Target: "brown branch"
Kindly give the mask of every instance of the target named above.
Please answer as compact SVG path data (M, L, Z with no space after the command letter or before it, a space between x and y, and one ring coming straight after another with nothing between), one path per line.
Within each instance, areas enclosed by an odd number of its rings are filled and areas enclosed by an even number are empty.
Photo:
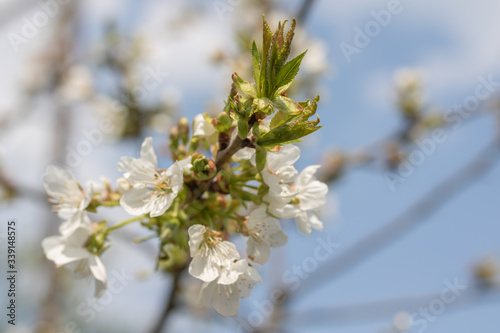
M217 175L230 160L233 155L246 146L248 146L247 139L243 140L238 135L234 135L229 145L224 149L219 151L216 158L215 163L217 169L217 173L211 178L202 182L198 182L198 187L194 190L192 196L194 200L198 199L210 188L210 184ZM256 115L255 114L250 117L250 119L248 122L248 126L250 130L257 121ZM235 132L238 130L234 130Z
M166 300L164 308L160 316L150 332L151 333L161 333L163 328L167 322L167 320L170 315L177 305L175 304L177 295L180 289L180 278L183 272L187 266L186 266L176 271L172 275L172 284L169 296Z

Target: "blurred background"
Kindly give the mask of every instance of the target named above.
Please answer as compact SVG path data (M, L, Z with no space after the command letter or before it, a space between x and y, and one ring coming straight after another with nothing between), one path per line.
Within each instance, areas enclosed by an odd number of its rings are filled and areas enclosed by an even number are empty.
M56 0L0 0L0 60L0 183L1 253L5 253L6 221L16 219L18 226L18 301L17 326L10 326L2 313L0 332L168 332L172 331L205 332L497 332L500 321L499 265L500 255L499 163L500 43L493 35L500 27L498 0L423 0L283 1L209 0L201 1L118 0L98 1ZM90 281L74 279L66 269L56 270L41 252L41 239L56 233L60 221L51 210L40 178L49 163L66 167L80 182L107 177L113 181L120 175L116 167L121 156L135 156L144 137L152 135L162 163L169 165L168 130L182 116L190 118L201 112L218 114L229 91L233 71L250 80L250 41L261 38L262 13L274 28L279 21L297 17L298 29L293 46L295 54L309 50L299 73L297 88L287 94L300 101L321 94L318 112L324 127L301 143L302 155L297 165L299 170L310 164L322 164L321 178L329 184L328 202L322 212L325 229L306 238L286 223L282 224L290 239L285 247L274 249L269 263L259 269L265 283L257 286L249 299L242 300L238 317L222 318L209 309L200 309L195 305L199 283L183 274L175 307L166 317L163 310L171 288L171 277L155 271L157 244L154 240L134 245L132 240L148 234L133 226L117 233L102 260L116 288L104 299L93 299ZM99 211L99 218L119 222L127 216L120 208ZM2 274L2 309L7 302L5 279ZM5 273L5 254L0 263Z

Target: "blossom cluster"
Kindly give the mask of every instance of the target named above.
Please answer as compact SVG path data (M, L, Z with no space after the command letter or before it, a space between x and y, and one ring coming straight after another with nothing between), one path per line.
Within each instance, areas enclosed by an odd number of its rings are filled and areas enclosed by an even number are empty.
M318 129L319 119L311 121L307 120L315 114L319 97L298 103L285 95L298 71L304 53L287 62L295 24L285 36L282 23L273 36L264 20L264 45L260 52L253 43L252 54L255 83L248 82L233 73L233 85L223 111L215 119L204 113L194 117L192 127L184 117L170 131L169 144L172 163L166 168L161 167L150 136L144 139L138 157L122 157L117 167L123 174L114 187L105 178L101 184L94 182L81 186L66 170L53 166L49 167L44 177L45 186L55 210L64 221L59 228L60 235L46 238L42 245L46 256L58 266L67 266L83 276L93 276L96 282L96 295L101 296L106 286L106 271L99 258L110 245L108 237L113 231L134 222L139 222L161 241L157 268L172 273L180 273L186 268L191 276L202 281L199 304L210 304L222 316L235 316L238 312L240 298L248 297L255 284L263 282L255 266L265 264L270 258L271 248L286 245L288 236L281 230L280 219L295 219L298 231L309 236L313 229L322 231L323 225L317 213L324 203L329 187L314 177L320 165L309 166L300 172L294 166L300 156L300 148L293 144ZM120 206L133 217L127 220L110 226L106 221L91 222L89 215L102 206ZM231 240L237 233L246 239L245 256Z

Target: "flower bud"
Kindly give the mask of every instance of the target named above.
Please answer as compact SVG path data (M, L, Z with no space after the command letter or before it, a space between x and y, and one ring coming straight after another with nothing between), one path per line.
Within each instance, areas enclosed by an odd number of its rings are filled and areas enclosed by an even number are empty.
M183 117L181 117L177 125L178 130L180 139L182 140L185 145L187 144L189 137L190 128L189 121L187 118Z
M200 180L200 181L209 179L214 177L217 173L217 169L215 163L212 159L207 159L204 155L199 153L195 153L192 157L192 161L191 162L193 166L192 171L193 169L193 176L196 180Z

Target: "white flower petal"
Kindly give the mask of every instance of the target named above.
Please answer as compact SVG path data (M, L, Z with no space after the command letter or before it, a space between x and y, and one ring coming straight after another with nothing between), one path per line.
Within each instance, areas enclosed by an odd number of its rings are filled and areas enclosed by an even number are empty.
M322 231L323 229L323 224L319 219L316 214L312 213L308 213L311 214L307 217L309 217L309 221L311 225L311 227L319 231Z
M146 137L148 138L145 138L141 146L140 157L141 160L145 160L153 165L156 170L157 166L157 157L154 151L151 137Z
M227 317L231 317L236 316L239 310L239 293L235 285L228 285L230 286L222 285L217 285L215 289L216 290L212 295L212 305L215 311L221 315Z
M95 255L90 255L88 261L89 259L89 264L91 272L95 279L95 296L98 298L102 296L106 289L107 285L107 277L105 268L101 261L99 257Z
M246 246L247 257L251 260L255 262L263 265L269 260L270 254L270 245L263 241L258 241L249 236Z
M198 114L198 115L194 117L193 124L193 136L200 136L207 137L212 135L216 133L216 130L214 126L206 121L203 114Z
M308 217L306 212L303 212L296 217L296 224L299 231L304 234L308 236L310 235L311 231L311 226L309 222Z
M202 257L199 255L195 255L192 260L189 266L189 272L192 276L201 280L205 282L210 282L214 280L219 276L220 272L220 266L213 262L212 258L206 257Z
M267 155L267 163L266 168L274 172L278 172L281 168L293 165L300 157L300 149L294 145L290 144L288 145L282 146L278 152L269 152Z
M152 191L146 188L133 188L128 191L124 193L120 200L120 204L129 214L137 216L141 215L153 210L154 206L154 202L151 198Z
M193 257L195 256L203 240L205 232L207 230L205 226L197 224L192 226L188 229L189 240L190 256Z
M232 158L236 161L243 161L247 160L250 161L255 154L255 149L247 147L241 149L236 153L234 154Z

